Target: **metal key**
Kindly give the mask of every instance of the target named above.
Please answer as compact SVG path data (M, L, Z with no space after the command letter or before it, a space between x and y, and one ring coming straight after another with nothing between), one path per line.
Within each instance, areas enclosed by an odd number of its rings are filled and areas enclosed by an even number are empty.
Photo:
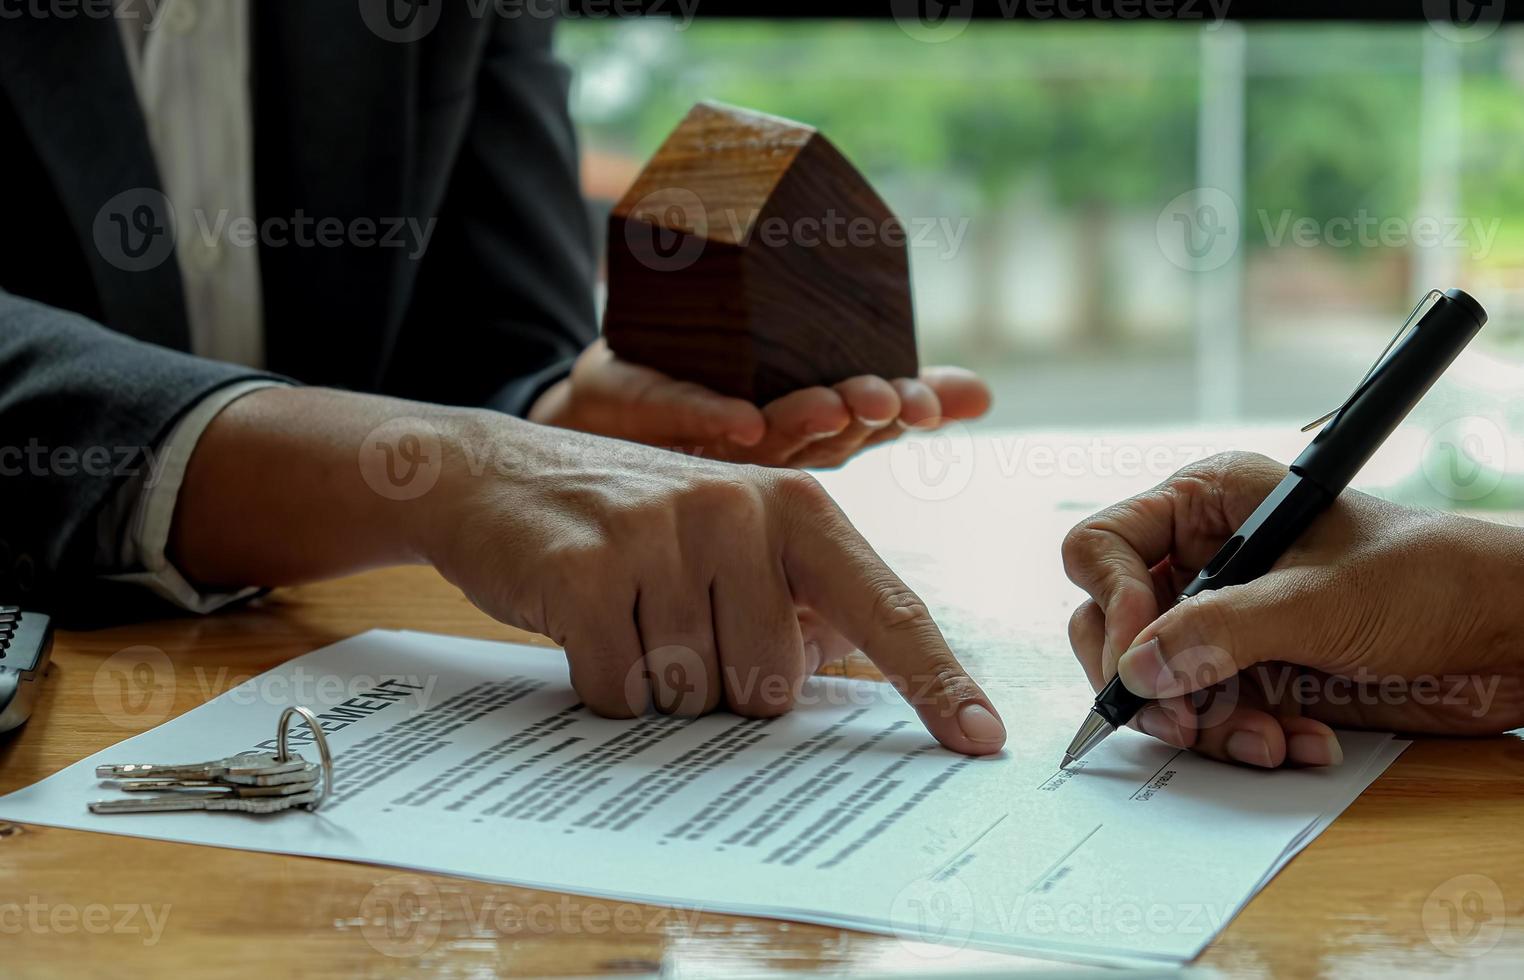
M284 709L277 724L276 753L252 751L209 762L178 764L139 763L97 766L96 778L112 783L135 797L89 802L89 811L100 814L190 811L225 811L266 814L301 806L315 811L332 793L333 775L332 758L318 718L307 708L294 706ZM311 732L320 756L320 764L309 763L288 747L287 721L299 714ZM155 796L139 796L135 794L160 790L172 791Z
M185 811L230 811L263 814L277 812L315 802L320 798L314 791L292 795L248 798L218 794L178 794L140 798L130 798L88 803L89 811L100 814L123 813L147 813Z
M218 782L222 784L253 786L273 786L316 781L321 778L321 766L316 763L305 763L299 754L292 753L289 760L302 764L299 769L287 769L283 766L277 771L263 770L253 773L229 773L218 778Z
M295 752L282 762L275 753L257 753L244 753L223 759L197 763L166 764L144 763L105 765L96 767L96 777L102 779L164 778L175 779L208 779L220 777L238 777L267 775L298 771L308 764Z
M145 792L187 790L189 795L210 795L246 798L291 795L311 792L317 788L316 778L298 782L270 785L253 785L220 783L208 781L145 780L125 781L117 784L116 788L129 792Z
M233 774L208 778L194 777L167 777L156 775L149 777L135 775L115 778L101 777L105 781L113 782L119 788L126 791L138 791L183 788L242 788L313 785L320 779L320 766L308 762L299 769L285 772L246 774L241 775Z

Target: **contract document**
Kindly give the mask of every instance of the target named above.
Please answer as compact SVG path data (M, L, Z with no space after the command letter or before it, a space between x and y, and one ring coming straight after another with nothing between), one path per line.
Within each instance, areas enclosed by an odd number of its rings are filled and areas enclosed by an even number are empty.
M372 631L304 655L251 679L191 711L0 800L0 818L25 823L380 864L700 910L785 918L893 933L914 944L982 947L1099 963L1165 966L1193 958L1272 874L1329 823L1406 745L1384 734L1344 733L1344 764L1321 770L1251 771L1197 758L1130 731L1117 734L1070 772L1055 768L1086 695L1055 696L1045 688L994 694L1010 729L1010 744L999 757L968 759L940 748L886 684L821 676L810 681L796 710L772 721L717 714L694 720L653 715L627 722L597 718L577 703L562 655L549 649L408 632ZM90 815L85 803L118 794L95 779L95 766L114 762L182 762L272 746L274 719L292 702L317 712L335 756L335 795L319 810L256 816L228 813ZM293 747L317 758L300 726L291 729Z

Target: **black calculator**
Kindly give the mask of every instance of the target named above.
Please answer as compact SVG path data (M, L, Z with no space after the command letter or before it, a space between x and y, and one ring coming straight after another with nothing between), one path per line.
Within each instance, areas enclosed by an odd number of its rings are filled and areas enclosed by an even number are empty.
M27 720L49 661L52 644L52 621L46 614L24 611L16 606L0 606L0 733L16 728Z

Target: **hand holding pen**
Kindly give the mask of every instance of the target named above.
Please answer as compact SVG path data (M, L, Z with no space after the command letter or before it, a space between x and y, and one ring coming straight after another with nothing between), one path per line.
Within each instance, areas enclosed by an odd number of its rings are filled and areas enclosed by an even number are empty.
M1453 515L1405 508L1356 491L1343 492L1269 573L1243 585L1207 592L1176 605L1175 598L1285 475L1286 467L1260 455L1223 454L1185 468L1156 488L1108 508L1074 528L1063 545L1067 574L1092 597L1075 612L1068 629L1074 653L1097 691L1119 671L1127 687L1152 700L1131 722L1155 738L1221 760L1262 767L1338 764L1342 757L1333 727L1479 736L1524 726L1524 530Z
M1187 470L1162 487L1079 525L1064 545L1069 575L1102 605L1104 686L1064 755L1063 766L1084 757L1118 728L1133 721L1196 745L1178 726L1221 734L1199 744L1209 752L1250 764L1274 767L1289 757L1305 764L1335 764L1341 756L1331 728L1296 716L1296 706L1331 704L1350 695L1364 708L1382 708L1381 696L1406 704L1422 702L1431 680L1411 674L1411 650L1390 665L1401 669L1374 695L1368 678L1344 678L1338 695L1316 689L1368 651L1372 633L1385 627L1383 599L1359 588L1373 578L1346 558L1326 563L1322 577L1288 577L1279 571L1296 551L1306 551L1309 531L1327 523L1329 509L1346 503L1348 484L1483 325L1487 314L1471 296L1457 289L1427 294L1343 405L1305 428L1322 427L1304 453L1260 490L1230 496L1227 487L1248 473L1195 474ZM1339 617L1313 619L1323 643L1266 653L1265 636L1244 634L1240 604L1277 598L1281 614L1298 618L1316 610L1285 601L1300 589L1339 599L1339 609L1365 628L1332 628ZM1237 673L1270 659L1322 670L1324 676L1256 668L1261 708ZM1211 541L1211 550L1199 555L1180 549L1185 532ZM1176 698L1204 691L1220 694L1209 709L1199 696L1188 713ZM1081 608L1072 629L1080 652L1091 608ZM1178 628L1167 650L1160 623L1189 621L1195 628ZM1459 595L1446 595L1442 614L1474 606ZM1489 601L1497 602L1488 580L1465 579ZM1256 623L1271 638L1297 624ZM1142 588L1127 589L1129 578L1157 590L1151 604ZM1490 708L1478 704L1471 717L1485 718ZM1444 717L1439 730L1454 730L1455 720ZM1361 542L1352 536L1334 546L1352 547ZM1407 688L1422 680L1425 693ZM1509 653L1498 665L1508 672Z

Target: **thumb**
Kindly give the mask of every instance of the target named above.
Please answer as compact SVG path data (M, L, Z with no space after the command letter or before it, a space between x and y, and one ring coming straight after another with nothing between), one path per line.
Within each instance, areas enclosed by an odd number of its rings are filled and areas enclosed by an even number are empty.
M1314 608L1319 593L1286 588L1281 576L1294 570L1268 575L1249 583L1199 594L1175 605L1145 629L1118 662L1117 674L1130 692L1155 700L1185 695L1220 684L1239 672L1262 662L1279 661L1323 669L1329 666L1326 625L1337 611Z

